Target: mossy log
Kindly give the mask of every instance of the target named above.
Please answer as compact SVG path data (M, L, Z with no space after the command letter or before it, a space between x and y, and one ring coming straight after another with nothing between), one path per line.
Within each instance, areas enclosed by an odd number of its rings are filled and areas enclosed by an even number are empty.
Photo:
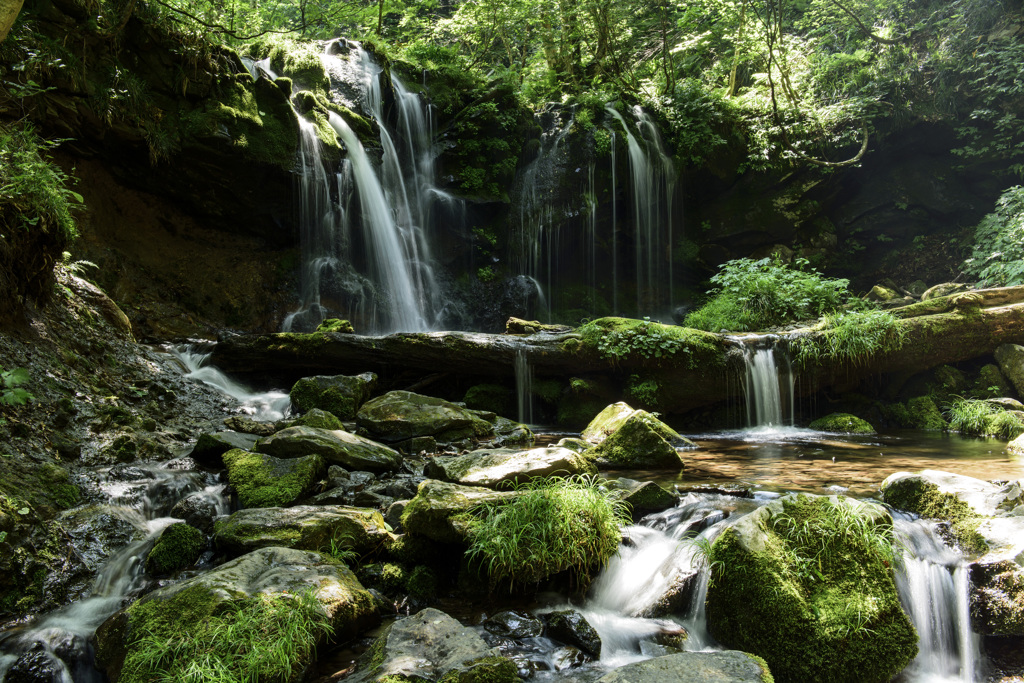
M513 377L517 354L525 358L536 376L569 379L573 377L602 377L624 385L630 376L639 374L657 380L657 408L664 413L681 413L743 394L742 383L735 380L742 368L742 337L607 317L571 333L521 336L459 332L401 333L380 337L329 333L234 336L218 343L210 362L229 373L273 373L297 376L329 372L352 373L371 371L394 376L396 369L479 377ZM812 367L800 369L800 390L808 392L886 373L910 373L991 354L1002 343L1024 343L1024 287L963 293L934 300L943 312L912 315L904 318L905 343L898 349L850 362L823 354ZM634 341L610 348L607 339L637 339L626 335L643 325L643 333L668 343L667 352L645 348ZM813 337L824 333L816 327L791 333Z

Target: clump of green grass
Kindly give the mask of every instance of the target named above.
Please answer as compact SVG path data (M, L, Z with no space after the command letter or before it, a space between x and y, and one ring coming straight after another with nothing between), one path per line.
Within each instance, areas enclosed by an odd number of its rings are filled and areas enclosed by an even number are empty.
M620 527L630 522L625 507L600 488L595 478L581 477L540 479L521 486L522 494L509 503L488 505L477 511L480 517L470 532L471 544L466 556L487 572L492 588L502 582L513 584L535 584L556 573L568 570L581 587L589 583L592 568L603 566L617 551L621 538Z
M888 311L876 310L851 310L825 315L819 334L800 337L791 342L797 363L805 368L825 358L829 358L852 365L863 365L879 352L891 352L902 348L906 340L906 332L903 322Z
M317 642L334 631L312 590L296 595L258 595L246 601L225 603L209 616L190 624L186 632L159 619L143 625L143 634L131 647L119 680L123 683L235 683L242 681L283 682L294 680L302 666L312 661Z
M1010 440L1024 433L1024 423L1019 416L983 400L975 399L957 398L946 407L945 415L950 423L950 429L968 435L990 436Z

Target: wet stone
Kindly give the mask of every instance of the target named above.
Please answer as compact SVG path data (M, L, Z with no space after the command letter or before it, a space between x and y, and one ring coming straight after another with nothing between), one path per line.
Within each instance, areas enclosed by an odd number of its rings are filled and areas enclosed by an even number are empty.
M488 632L497 636L518 639L541 636L544 629L544 624L542 620L522 611L510 610L496 614L485 621L482 625Z
M214 522L218 513L216 504L204 493L196 493L184 498L174 505L170 512L170 516L180 519L191 526L207 534L212 534Z
M601 651L601 640L598 633L582 614L574 610L553 611L543 617L546 625L545 636L565 644L575 646L596 659L600 659Z
M66 668L62 662L44 651L38 650L23 654L18 658L7 672L3 680L7 683L63 683Z

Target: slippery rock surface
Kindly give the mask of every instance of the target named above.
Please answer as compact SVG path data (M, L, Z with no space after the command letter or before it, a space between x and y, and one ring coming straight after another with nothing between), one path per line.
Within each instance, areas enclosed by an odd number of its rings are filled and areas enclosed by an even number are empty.
M649 481L644 482L626 478L607 479L603 483L613 495L628 506L634 519L638 519L644 515L665 510L674 506L680 500L677 496L653 482Z
M357 423L372 437L387 443L393 443L417 437L432 436L439 441L456 441L472 437L483 437L493 435L494 431L493 425L474 412L445 400L404 391L392 391L366 402L360 409L357 416Z
M332 505L305 506L242 509L217 524L214 541L218 549L231 555L239 555L259 548L275 546L307 550L330 551L334 547L340 549L350 549L362 554L375 550L391 537L380 512L371 509Z
M580 474L594 474L597 470L589 460L572 450L555 446L525 450L505 449L478 450L456 457L439 456L429 460L425 470L427 476L436 479L445 480L464 485L499 487L504 484L525 481L533 478L555 475L566 476Z
M543 634L544 624L542 620L527 613L514 610L497 613L485 621L482 625L485 630L494 635L506 638L518 639L538 637Z
M323 458L316 454L295 458L283 459L260 453L253 453L236 449L229 451L222 456L227 470L228 481L237 493L239 504L246 508L284 506L293 504L309 496L318 480L326 473L327 468Z
M1014 386L1020 396L1024 397L1024 346L1017 344L1003 344L995 349L994 355L1002 371Z
M224 467L222 458L223 454L233 449L252 450L258 440L254 435L229 430L212 433L205 433L200 436L189 455L199 464L211 468L218 469Z
M501 492L481 487L460 485L429 479L420 484L417 494L408 504L402 514L401 520L403 528L411 534L425 537L435 541L447 543L460 543L465 542L468 527L459 517L478 505L494 502L505 501L519 494L512 491Z
M728 650L719 652L687 652L668 655L630 664L616 669L598 680L598 683L763 683L769 679L770 673L764 661L743 652Z
M180 631L185 638L196 620L215 613L220 605L226 602L242 605L260 595L273 596L297 595L310 589L334 630L335 637L342 640L352 637L378 622L374 599L347 567L320 553L273 547L258 550L233 560L197 577L159 588L145 595L129 607L114 614L98 630L96 636L97 662L112 681L117 681L127 656L148 624L159 623ZM237 647L237 643L227 640L214 645L229 648ZM300 670L312 663L312 651L299 666ZM266 635L271 638L280 636L272 630Z
M321 375L302 378L293 385L289 393L293 409L298 412L304 413L312 409L320 409L331 413L341 420L350 420L355 418L357 412L370 396L377 385L377 375L373 373L364 373L356 376L336 375Z
M602 647L602 642L598 633L582 614L575 610L561 610L548 613L544 616L546 636L558 641L578 648L596 659L600 658Z
M515 683L519 681L514 663L501 656L497 648L490 648L476 631L462 626L458 621L441 611L429 607L412 616L396 621L381 634L374 645L360 661L357 672L346 680L355 683L367 683L387 680L464 681L486 681L490 683Z
M398 452L388 447L365 438L342 430L330 430L300 426L285 429L259 442L256 447L257 451L281 458L293 458L313 454L321 455L328 464L335 464L350 470L364 470L373 472L394 471L400 467L403 458Z
M596 462L599 467L680 468L684 465L677 448L696 448L695 444L677 433L664 423L646 411L633 409L622 402L609 406L591 421L581 434L582 438L594 446L584 453Z

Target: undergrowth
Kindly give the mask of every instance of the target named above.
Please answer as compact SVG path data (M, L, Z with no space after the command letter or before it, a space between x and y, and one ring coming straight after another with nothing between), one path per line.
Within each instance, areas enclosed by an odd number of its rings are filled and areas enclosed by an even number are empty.
M827 357L851 365L864 365L877 353L898 351L905 344L906 332L904 324L890 312L879 310L864 310L860 311L843 311L825 316L820 334L794 338L790 343L797 363L803 367L809 367Z
M1016 413L1005 410L984 400L957 397L954 401L946 406L945 414L950 424L950 429L968 435L991 436L1011 440L1024 433L1024 421Z

